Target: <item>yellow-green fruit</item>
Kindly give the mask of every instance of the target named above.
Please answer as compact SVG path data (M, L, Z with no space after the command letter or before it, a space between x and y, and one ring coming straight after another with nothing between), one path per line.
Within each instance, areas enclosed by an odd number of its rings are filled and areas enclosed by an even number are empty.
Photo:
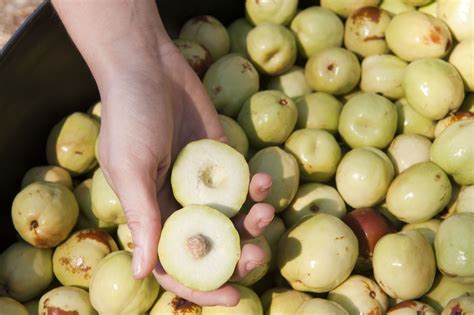
M311 88L308 84L305 77L304 68L298 66L294 66L286 72L278 76L272 77L269 80L267 84L267 90L278 90L282 92L289 97L294 99L310 93L312 92Z
M122 224L127 222L124 211L119 199L106 180L100 167L94 174L93 178L91 191L92 211L97 218L105 222L116 224Z
M438 0L437 16L446 22L449 27L458 41L461 41L470 38L474 38L474 3L470 0Z
M12 209L12 217L15 228L22 238L29 243L36 247L45 248L54 247L67 238L67 237L76 223L79 213L79 208L73 193L65 186L61 184L45 182L35 182L22 189L16 196L13 202Z
M96 310L101 314L128 315L140 315L150 309L158 295L160 287L157 281L150 275L143 279L138 280L133 278L132 271L132 254L125 251L117 251L106 256L98 265L91 279L89 291L91 303Z
M40 294L49 286L53 279L53 273L51 260L52 254L52 249L39 249L23 242L17 242L12 245L0 255L0 295L7 295L21 302L24 302L37 297Z
M387 153L394 166L395 172L397 175L412 166L416 164L429 161L430 157L431 141L421 135L413 134L401 134L394 138L387 150Z
M421 314L426 315L439 315L432 307L427 304L412 300L407 300L409 301L404 301L397 304L392 307L387 311L386 315L417 315Z
M96 315L98 314L91 304L88 292L82 289L73 287L58 287L44 294L41 298L39 302L38 315L65 314Z
M265 314L266 315L281 315L294 314L298 308L302 303L311 299L312 297L308 294L295 290L284 288L276 288L266 291L261 297L262 304Z
M243 18L239 18L230 24L227 28L228 33L230 38L230 52L239 54L246 58L249 58L247 50L247 41L246 43L247 34L252 30L253 26L249 23L247 19Z
M286 228L281 217L275 216L272 221L265 229L262 234L265 238L270 246L271 252L271 258L269 271L275 270L277 266L277 261L276 263L277 258L278 246L280 240L282 236L286 231Z
M133 253L133 250L134 246L131 231L127 224L120 224L118 227L117 232L117 236L120 248L129 252Z
M241 315L246 314L259 315L263 315L263 311L261 303L259 298L255 292L250 289L243 286L237 285L233 285L239 292L240 296L240 300L238 304L232 307L218 306L204 306L202 309L202 315Z
M7 297L0 297L0 314L5 315L29 315L29 313L25 306L11 298Z
M69 174L67 170L57 166L37 166L39 167L34 167L28 170L24 176L22 180L21 187L23 188L34 182L38 181L42 181L53 182L61 184L71 189L73 187L71 175Z
M474 296L474 284L467 284L458 282L454 279L445 276L439 275L438 276L434 283L429 292L424 295L421 299L421 301L426 303L433 307L437 311L441 313L444 307L446 307L451 300L457 298L465 296Z
M456 45L451 54L449 58L449 62L454 65L463 79L466 91L474 92L474 67L472 66L474 63L474 38L466 39Z
M149 315L202 315L202 307L184 299L177 296L171 292L165 291L159 298L153 307L150 311Z
M270 247L266 239L262 234L260 236L246 240L241 242L242 249L246 244L252 244L258 246L264 251L265 257L262 263L252 270L246 275L241 279L237 281L232 281L238 284L248 287L254 284L261 279L266 275L269 269L272 256L272 252Z
M437 0L422 6L418 7L418 11L428 14L434 17L438 17L437 14L438 2Z
M319 298L316 298L303 302L296 311L294 315L306 315L321 314L344 315L349 315L349 313L342 307L338 304L334 302Z
M405 98L402 98L395 102L397 108L398 118L397 134L405 133L409 133L418 134L426 137L430 139L434 139L434 133L436 122L422 115L415 111Z
M453 124L460 121L465 120L469 120L474 119L474 113L468 112L470 111L464 111L460 110L455 113L451 113L449 114L444 118L440 120L436 123L435 130L434 134L435 138L438 138L444 130Z
M459 213L474 213L474 185L469 185L471 186L463 186L460 191L456 202L456 212Z
M49 135L46 146L46 155L49 164L60 166L71 172L73 176L84 174L95 166L97 162L95 157L94 150L95 143L99 133L99 123L93 118L86 114L82 113L76 112L61 120L58 124L54 126Z
M249 142L247 136L242 128L235 120L227 116L223 115L219 115L219 119L224 130L224 133L227 138L227 143L232 147L239 152L245 157L247 156L249 146Z
M95 119L100 122L101 121L102 103L99 101L88 109L87 114L88 114Z
M368 6L377 6L380 2L380 0L321 0L321 6L331 10L332 11L343 17L347 17L354 11L360 8Z
M403 0L382 0L380 7L381 8L389 12L393 15L397 15L408 11L412 11L416 10L416 8L412 6L408 5L403 2Z
M432 219L430 220L418 223L410 223L403 226L402 231L415 230L419 231L427 240L430 244L430 245L434 245L434 243L435 237L442 222L441 220L437 219Z
M64 286L74 286L86 289L88 288L92 275L100 261L107 255L113 251L118 250L116 243L110 235L105 231L90 229L85 229L72 234L66 241L56 248L53 257L53 270L56 277Z
M296 129L313 128L323 129L333 134L337 133L340 113L342 109L343 105L339 100L330 94L321 92L315 92L317 93L308 94L295 100L298 113Z
M263 23L268 22L285 25L289 23L293 18L296 13L298 4L298 0L278 0L268 1L250 0L246 0L245 5L247 18L255 25L258 25Z
M39 299L35 299L37 300L32 300L23 304L25 306L29 313L29 315L38 315Z

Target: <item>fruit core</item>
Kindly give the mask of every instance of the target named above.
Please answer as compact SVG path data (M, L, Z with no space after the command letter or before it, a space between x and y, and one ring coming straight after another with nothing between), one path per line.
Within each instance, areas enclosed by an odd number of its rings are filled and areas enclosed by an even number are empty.
M220 175L219 177L218 175L218 171L217 173L216 168L214 165L210 165L201 169L199 173L199 178L204 184L206 186L210 188L214 188L218 186L221 181Z
M211 245L210 241L207 237L202 234L198 234L188 238L187 243L187 248L190 253L195 259L199 259L204 257L209 253L211 249Z

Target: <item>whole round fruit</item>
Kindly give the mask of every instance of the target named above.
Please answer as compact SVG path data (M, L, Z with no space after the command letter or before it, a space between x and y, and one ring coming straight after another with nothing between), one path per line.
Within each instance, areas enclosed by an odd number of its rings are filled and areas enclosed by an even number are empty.
M249 0L245 0L246 15L252 24L257 25L267 22L278 24L286 25L292 20L296 13L298 4L298 0L277 0L269 1Z
M404 231L392 234L387 234L378 241L375 247L373 257L373 267L375 279L385 293L393 298L406 300L419 298L430 289L433 283L436 272L436 264L433 249L424 236L416 230L411 231Z
M164 270L183 285L194 290L207 291L217 289L230 279L240 257L240 238L232 222L229 218L219 211L206 206L190 205L173 213L166 221L162 230L158 247L158 254Z
M435 122L432 120L420 114L416 111L412 107L404 97L395 102L395 106L397 107L398 119L397 133L407 133L418 134L426 137L429 139L434 139Z
M391 51L399 57L407 61L412 61L422 58L442 58L451 50L452 40L449 29L442 20L427 14L417 11L408 11L395 16L391 21L385 31L386 41Z
M269 269L271 261L272 256L272 252L269 244L264 236L260 234L260 236L242 241L241 244L242 249L246 244L252 244L260 247L263 251L265 255L263 262L253 269L247 274L242 278L236 281L231 282L248 287L256 283L266 275Z
M12 219L16 230L24 240L36 247L43 248L47 248L54 247L67 238L67 237L76 223L79 213L79 208L73 193L66 186L57 183L43 182L35 182L22 189L16 196L13 202L12 209Z
M315 53L330 47L340 47L342 44L344 32L344 26L338 16L328 9L317 6L312 6L298 13L293 20L290 27L296 37L299 54L305 58L309 58Z
M250 144L255 147L260 148L267 146L282 144L289 137L295 126L298 114L296 106L293 100L280 91L275 90L259 91L251 96L243 106L237 120L240 125L248 136Z
M259 75L252 63L238 54L230 54L221 58L211 65L204 77L203 82L207 92L218 112L231 117L236 117L243 105L248 98L259 90Z
M0 296L5 295L10 296L20 302L25 302L36 297L44 291L50 284L53 280L53 272L51 260L53 250L36 248L21 241L13 244L4 251L0 256Z
M38 181L42 181L53 182L61 184L71 189L73 185L71 176L68 171L60 167L56 166L42 166L34 167L28 170L25 174L22 180L21 187L23 188L34 182Z
M38 314L42 315L59 314L65 314L96 315L98 314L91 305L88 292L82 289L73 287L67 287L65 286L56 288L44 294L39 301Z
M166 290L158 299L154 306L150 311L150 315L202 315L202 307L184 299Z
M25 306L24 306L20 303L9 297L4 297L0 296L0 314L11 315L29 315L29 313Z
M395 174L399 174L413 165L418 163L430 161L430 157L431 141L421 135L413 134L401 134L394 138L386 152L394 165Z
M463 314L469 314L473 309L474 311L474 297L468 296L464 296L466 297L462 297L451 300L446 306L441 314L442 315Z
M294 66L286 72L280 75L270 78L267 84L267 90L278 90L282 92L289 97L294 99L313 92L306 81L305 73L304 72L304 68L298 66Z
M421 301L428 304L434 308L437 312L441 313L451 300L461 297L466 296L472 296L474 293L474 284L469 284L457 282L456 279L452 279L448 277L439 274L429 292L424 295L421 299Z
M457 70L463 79L466 91L474 92L474 70L472 66L465 66L474 64L474 38L470 39L466 39L456 45L451 54L449 58L449 62L456 67Z
M384 97L373 93L363 93L352 98L345 104L341 112L340 116L338 129L340 134L346 143L353 148L369 146L382 149L388 146L392 140L396 132L397 126L397 111L395 106L391 101Z
M235 306L230 307L222 306L204 306L202 310L202 315L240 315L244 314L263 315L263 311L261 303L259 298L255 292L250 289L243 286L237 285L232 286L239 291L240 297L240 302Z
M303 302L296 311L294 315L304 315L321 314L344 315L349 315L349 313L345 310L338 304L334 302L318 298L315 298L310 300Z
M461 78L454 66L440 59L428 58L415 61L407 66L402 82L403 89L407 100L412 107L418 112L429 119L436 120L442 119L449 111L455 111L461 106L464 96L464 86Z
M285 234L280 241L278 259L278 264L282 275L295 290L315 292L326 292L335 288L348 278L354 267L358 256L358 248L357 239L352 230L339 219L329 214L319 213L296 225Z
M438 219L432 219L427 221L418 223L410 223L403 226L402 231L412 230L416 230L423 234L430 244L430 245L434 245L434 243L435 237L439 229L440 224L441 225L442 221Z
M474 34L474 20L473 16L474 12L474 3L470 0L438 0L437 12L437 16L446 22L450 28L457 40L460 41L470 38L473 38Z
M207 49L202 45L196 42L190 40L180 39L176 39L172 41L184 57L188 63L198 76L200 78L202 78L212 63L212 59L211 55Z
M407 300L409 301L404 301L397 304L392 307L387 311L386 315L416 315L420 314L427 315L439 315L432 307L427 304L412 300Z
M119 224L127 223L124 210L118 197L108 183L101 169L100 168L94 172L91 191L91 200L93 213L98 219L108 223Z
M377 6L380 2L380 0L336 0L338 1L330 0L321 0L321 6L325 8L329 9L334 12L343 17L347 17L354 11L360 8L368 6Z
M157 281L150 275L143 279L138 280L133 278L132 271L132 254L125 251L117 251L108 255L100 262L91 278L89 292L91 304L100 314L133 315L137 315L142 314L151 308L158 295L160 287Z
M313 54L306 63L305 69L306 79L311 88L319 92L326 92L331 94L340 95L345 94L352 90L358 84L361 74L361 70L359 62L356 56L351 51L338 47L332 47L323 49Z
M227 27L227 31L229 35L230 39L230 53L237 53L241 55L246 58L248 58L247 48L247 44L246 39L248 34L253 28L246 18L239 18L233 22Z
M262 305L266 315L279 315L294 314L300 305L304 302L311 299L312 297L305 293L295 290L284 288L274 288L266 291L261 297Z
M257 26L248 33L247 38L247 50L251 59L259 70L263 73L269 75L275 75L283 73L289 70L295 62L297 53L296 41L291 31L282 25L271 23L264 23Z
M337 133L340 113L343 106L339 100L330 94L321 92L309 94L296 99L296 106L298 111L296 129L312 128L323 129L333 134Z

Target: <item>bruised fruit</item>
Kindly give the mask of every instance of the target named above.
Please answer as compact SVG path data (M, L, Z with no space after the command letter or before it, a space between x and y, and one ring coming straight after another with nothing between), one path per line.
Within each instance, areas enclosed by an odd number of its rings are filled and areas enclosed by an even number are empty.
M311 88L306 81L305 73L304 72L304 68L298 66L294 66L286 72L278 76L272 77L269 80L267 84L267 90L278 90L282 92L289 97L294 99L301 96L308 94L312 92Z
M16 196L13 202L12 209L12 217L15 228L22 238L29 243L36 247L43 248L47 248L54 247L67 238L67 237L76 223L79 213L79 208L73 193L66 186L57 183L43 182L35 182L22 189Z
M202 78L212 63L212 59L211 55L207 49L199 43L190 40L178 39L174 39L173 42L180 52L183 55L187 62L199 77Z
M41 298L39 302L38 315L67 314L76 315L96 315L98 314L91 304L88 292L82 289L73 287L67 287L65 286L56 288L44 294Z
M431 141L421 135L411 134L401 134L394 138L389 147L387 153L393 164L394 165L395 173L398 174L415 164L429 161L430 157Z
M349 315L349 313L337 303L319 298L316 298L303 302L298 308L294 314L297 315L304 315L321 314L344 315Z
M9 297L4 297L0 296L0 314L11 315L29 315L27 308L20 303L13 299Z
M298 0L277 0L269 1L249 0L245 0L246 15L252 24L257 25L268 22L285 25L289 23L293 18L296 12L298 4Z
M405 98L402 98L395 102L397 108L398 116L398 122L397 131L399 134L404 133L409 133L418 134L426 137L430 139L434 138L435 122L431 119L424 116L415 111Z
M294 314L298 308L302 303L311 299L312 297L308 294L295 290L284 288L275 288L267 291L261 296L262 305L266 315L279 315Z
M404 301L397 304L392 307L387 311L386 315L417 315L421 314L426 315L438 315L438 313L430 306L424 303L417 301L411 300L407 300L409 301Z
M269 269L271 261L272 256L272 252L270 247L266 239L262 234L260 236L246 240L241 242L241 247L243 247L247 244L252 244L260 247L263 251L265 256L263 262L253 269L241 279L232 282L248 287L254 284L264 277L267 273Z
M296 129L312 128L323 129L333 134L337 133L339 120L339 116L343 106L339 100L330 94L321 92L309 94L296 99L296 105L298 112L296 127Z
M230 279L240 257L240 238L232 222L221 212L206 206L190 205L175 212L168 218L163 227L158 248L158 254L162 265L165 271L180 283L193 290L206 291L217 289Z
M240 299L239 303L235 306L230 307L222 306L204 306L202 310L202 315L237 315L246 314L259 315L263 315L263 311L261 303L259 298L255 292L250 289L243 286L237 285L231 285L238 290L240 295Z
M343 17L347 17L354 11L360 8L368 6L377 6L380 2L380 0L325 0L321 0L321 6L325 8L329 9L334 12Z
M92 183L91 194L92 209L93 213L98 219L108 223L119 224L127 223L124 210L118 197L108 183L100 167L94 174Z
M202 307L184 299L166 290L158 299L150 311L150 315L202 315Z
M227 28L228 33L230 38L230 53L237 53L243 56L243 57L248 58L247 45L246 39L248 34L253 28L246 18L239 18L230 24Z
M23 188L34 182L38 181L42 181L53 182L61 184L71 189L73 185L72 183L72 179L68 171L60 167L56 166L37 166L39 167L34 167L28 170L24 176L22 180L21 187Z
M131 231L127 224L120 224L118 227L117 232L117 236L120 247L122 249L133 253L134 244L133 241Z

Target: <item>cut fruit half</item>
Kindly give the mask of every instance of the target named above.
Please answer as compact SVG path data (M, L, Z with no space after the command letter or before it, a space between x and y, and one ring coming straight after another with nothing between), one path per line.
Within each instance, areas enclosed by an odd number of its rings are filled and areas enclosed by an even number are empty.
M174 212L165 223L161 235L158 251L161 263L166 272L179 282L192 289L202 291L210 291L218 288L230 279L240 256L240 237L231 220L220 212L207 206L191 205Z
M204 139L192 142L185 146L178 156L174 164L171 176L171 182L174 195L176 199L183 207L194 204L205 205L211 207L220 211L229 217L233 216L239 211L246 199L249 183L249 168L243 156L237 151L231 147L223 143L208 139Z

